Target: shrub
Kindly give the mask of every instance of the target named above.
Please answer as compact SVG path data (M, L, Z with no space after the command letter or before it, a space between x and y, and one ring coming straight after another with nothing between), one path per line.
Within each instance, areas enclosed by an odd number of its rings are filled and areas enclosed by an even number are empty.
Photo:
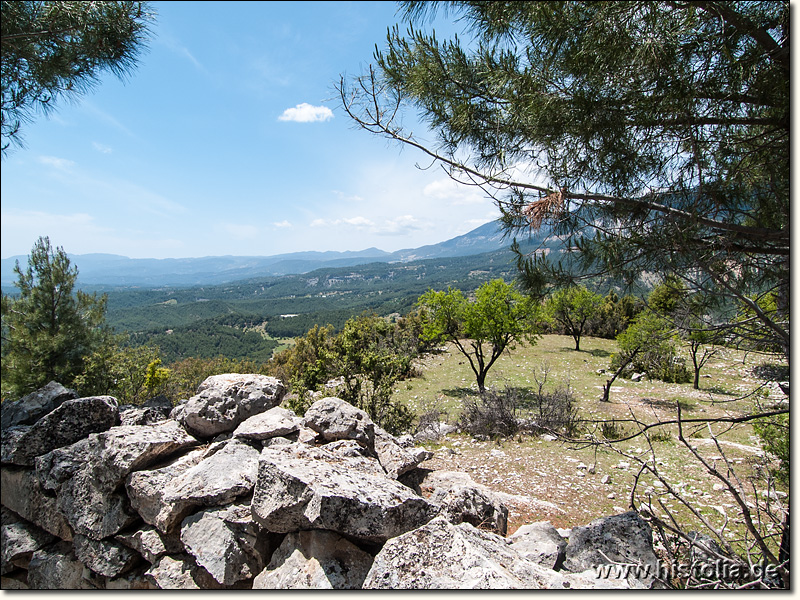
M519 400L518 395L508 388L502 392L498 392L493 389L487 389L476 397L467 399L459 423L463 430L474 436L494 438L513 436L519 429L519 425L516 415Z

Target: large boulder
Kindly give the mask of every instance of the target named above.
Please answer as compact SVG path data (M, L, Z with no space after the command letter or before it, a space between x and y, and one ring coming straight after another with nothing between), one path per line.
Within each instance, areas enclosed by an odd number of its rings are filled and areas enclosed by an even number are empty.
M526 558L546 568L557 570L562 566L566 553L567 541L561 536L556 528L550 522L537 522L521 526L511 537L507 538L517 552Z
M58 448L72 444L94 433L106 431L116 424L119 419L118 403L115 398L108 396L96 396L67 400L30 426L17 426L3 432L2 445L2 462L26 466L33 466L35 458Z
M270 531L284 533L307 529L325 529L365 541L379 543L422 525L436 515L438 508L415 494L407 487L392 479L355 468L344 459L317 448L318 458L312 458L287 450L282 446L262 450L259 462L258 478L252 502L253 515L260 525Z
M64 401L78 398L78 393L52 380L44 387L15 401L4 401L0 407L0 428L4 430L9 427L17 425L30 425L59 406Z
M224 505L250 493L255 485L258 469L259 451L246 444L234 439L217 445L210 449L198 449L161 468L147 471L143 470L131 474L126 481L126 487L132 506L147 523L154 526L164 533L171 533L185 517L198 508Z
M181 526L181 539L188 553L194 556L196 563L204 568L219 583L229 587L242 580L251 579L264 568L263 554L268 546L266 534L260 534L257 526L253 519L249 503L239 503L216 509L208 509L184 519Z
M547 587L548 578L544 569L520 556L500 536L479 530L466 523L455 525L440 516L420 528L389 540L377 555L363 585L364 589L540 589Z
M234 431L238 425L254 415L261 413L280 404L286 392L282 383L277 378L260 375L249 375L233 373L208 377L198 388L198 393L172 411L171 416L177 420L191 433L202 438L210 438L221 433Z
M303 425L317 432L324 441L353 440L366 447L373 448L375 433L375 425L366 412L338 398L327 397L314 402L306 411Z
M320 530L312 530L291 533L286 536L283 542L274 553L268 565L254 580L252 589L360 589L372 563L372 556L336 533Z
M654 552L652 542L652 529L634 510L623 514L600 518L586 525L572 528L567 546L564 567L568 570L576 573L586 571L600 565L612 563L641 566L645 568L639 573L631 572L630 582L637 587L648 587L652 585L657 572L658 560ZM650 575L646 575L648 568Z
M629 589L626 581L597 579L592 571L577 574L556 572L527 559L502 537L494 533L480 530L467 523L455 525L443 517L438 517L418 529L389 540L375 557L373 564L363 584L364 589Z
M0 501L2 505L47 532L65 541L71 541L73 537L73 531L66 518L59 510L56 498L45 493L36 474L33 470L21 468L3 468L0 472Z
M175 453L195 446L198 442L172 420L153 426L119 426L102 433L94 434L70 446L53 451L36 459L37 473L45 488L56 491L59 510L64 514L74 531L96 540L111 536L135 521L139 517L131 509L122 484L128 474L163 460Z

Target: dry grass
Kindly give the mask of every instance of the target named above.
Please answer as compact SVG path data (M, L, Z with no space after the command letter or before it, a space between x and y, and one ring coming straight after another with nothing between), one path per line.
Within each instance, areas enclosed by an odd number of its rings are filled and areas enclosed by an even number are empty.
M510 495L504 498L510 509L509 534L524 523L545 520L566 528L630 509L630 491L638 471L636 464L613 451L525 436L495 441L479 441L458 433L427 447L436 451L427 468L464 471L493 490ZM585 435L598 429L596 423L634 418L647 423L676 419L678 402L684 418L735 416L753 408L755 398L747 395L765 384L752 375L752 368L764 362L764 357L724 349L702 372L701 390L693 390L691 384L667 384L657 381L632 382L616 380L609 403L600 402L605 375L598 375L597 370L607 368L615 348L614 341L590 338L582 340L583 351L575 352L571 338L564 336L544 336L534 347L520 347L501 358L489 374L487 384L499 388L507 386L536 388L536 374L541 380L542 364L550 365L546 388L552 388L568 379L578 401L581 417L587 420ZM464 397L476 393L474 377L465 358L452 348L422 360L421 377L398 384L395 395L420 413L434 408L444 411L448 421L456 423ZM689 456L686 448L677 439L677 426L664 426L652 443L661 471L709 518L719 524L729 513L732 538L742 523L736 523L733 499ZM750 426L742 425L731 428L714 426L726 456L744 479L756 475L763 456ZM706 458L720 459L706 427L685 428L684 435ZM641 436L618 444L619 450L649 458L648 441ZM651 479L642 478L638 489L658 494L662 488ZM688 512L671 499L666 505L688 519ZM629 422L621 426L632 433L636 427ZM773 397L783 399L773 385Z

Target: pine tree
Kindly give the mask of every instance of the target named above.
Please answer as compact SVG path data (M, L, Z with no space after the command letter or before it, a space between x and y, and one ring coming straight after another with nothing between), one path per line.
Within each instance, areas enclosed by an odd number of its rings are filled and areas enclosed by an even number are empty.
M82 371L85 358L110 340L110 334L105 322L107 296L90 295L74 289L78 271L62 248L52 249L49 238L38 238L30 255L25 270L16 262L15 270L19 295L2 295L2 375L3 395L20 396L35 390L53 380L69 387Z

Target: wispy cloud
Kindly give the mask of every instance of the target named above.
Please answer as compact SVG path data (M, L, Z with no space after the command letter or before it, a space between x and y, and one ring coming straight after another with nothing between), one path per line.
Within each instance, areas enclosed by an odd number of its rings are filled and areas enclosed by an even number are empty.
M40 163L54 168L61 171L70 171L76 164L75 162L67 159L49 156L39 156L37 159Z
M389 236L404 235L412 231L419 231L427 228L427 226L411 215L404 215L376 222L363 216L328 220L319 218L312 221L309 226L316 228L324 228L331 229L343 227L352 228L371 234Z
M101 153L106 154L110 154L114 151L111 147L97 142L93 142L92 145L94 149Z
M291 228L292 224L287 220L283 220L283 221L273 223L273 226L280 229Z
M449 178L441 178L426 185L423 190L423 195L432 199L447 201L452 205L461 205L480 204L488 202L486 196L480 188L463 184L460 184Z
M307 103L300 103L296 107L286 109L281 116L277 119L281 121L306 122L322 122L334 118L333 112L329 108L322 106L313 106Z

